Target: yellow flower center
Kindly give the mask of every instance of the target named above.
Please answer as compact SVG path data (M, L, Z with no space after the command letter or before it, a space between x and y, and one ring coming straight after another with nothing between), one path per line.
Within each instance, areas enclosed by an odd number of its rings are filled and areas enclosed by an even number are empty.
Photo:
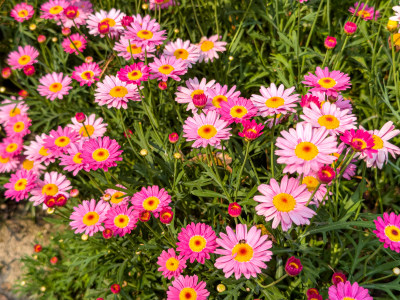
M196 236L192 236L189 241L189 248L194 252L200 252L206 247L207 243L206 239L203 237L199 235L194 235Z
M160 200L156 197L152 196L147 198L143 201L143 208L148 211L152 211L156 209L160 203Z
M400 242L400 228L396 226L392 225L388 225L390 226L386 226L384 231L386 236L392 241L395 242Z
M28 11L24 9L20 9L22 10L19 10L17 14L18 14L19 17L23 18L27 16L28 15Z
M212 103L213 105L218 108L221 108L220 104L222 101L227 102L227 97L223 95L218 95L214 97L213 96Z
M295 149L295 153L298 158L309 161L313 159L317 156L319 152L317 147L312 143L308 142L302 142L298 144Z
M317 187L319 183L319 181L313 176L305 176L302 181L302 184L306 184L307 186L308 191L313 192Z
M180 59L185 60L188 58L189 54L189 52L187 50L183 49L178 49L174 51L174 57L175 55L176 59Z
M179 262L176 258L170 257L166 262L166 268L170 271L175 271L177 270L179 266Z
M119 214L121 215L117 215L114 219L114 225L118 227L119 228L125 228L129 223L130 219L127 215Z
M195 95L203 95L204 94L204 90L194 90L191 94L191 98L193 99Z
M123 86L116 86L112 88L109 93L110 96L116 98L120 98L125 97L125 96L128 92L127 88L126 88Z
M14 187L15 191L18 191L25 190L27 184L27 180L24 178L19 179L15 184Z
M88 137L88 133L91 137L91 134L92 136L95 130L94 126L90 125L84 125L80 128L79 133L80 135L84 137ZM86 127L86 131L85 129L84 127Z
M94 211L93 211L86 213L83 217L82 222L87 226L92 226L98 223L100 217L98 213Z
M137 80L141 78L142 78L143 75L141 71L137 70L136 70L129 72L127 76L129 78L127 79L133 80Z
M57 185L50 183L51 184L47 184L42 187L42 194L45 195L53 196L57 194L59 189L58 189Z
M107 160L110 155L110 154L108 150L103 148L98 148L100 149L96 149L92 154L92 158L97 161L101 162Z
M270 108L277 108L283 105L284 105L285 102L283 98L274 96L266 100L265 105Z
M87 71L85 71L81 73L81 78L87 80L88 80L94 77L94 72L89 70Z
M11 110L9 114L10 117L13 117L20 114L21 112L19 108L15 108Z
M18 59L18 63L21 65L26 65L31 61L31 57L28 55L23 55Z
M141 39L143 39L147 40L152 38L153 37L153 33L151 31L147 30L140 30L137 34L137 36Z
M115 26L116 24L115 20L108 18L104 18L106 19L103 19L100 23L106 22L109 26L110 28Z
M54 93L61 91L62 87L63 87L61 83L53 83L49 86L49 90Z
M6 157L5 158L1 156L0 157L0 163L6 164L5 163L9 162L10 158Z
M202 43L200 47L201 51L206 52L214 48L214 43L210 41L206 41L202 42Z
M49 13L54 15L58 14L63 11L63 7L62 7L58 5L55 5L57 6L52 6L54 7L50 8Z
M142 52L142 48L135 45L136 44L131 44L130 48L129 45L126 49L127 52L134 54L140 54Z
M328 89L332 88L338 83L335 80L329 77L326 77L322 78L318 80L318 84L322 87Z
M23 122L19 121L21 122L16 122L13 127L14 132L18 133L24 130L25 126Z
M295 208L296 202L295 198L291 195L286 193L282 193L275 195L273 198L273 203L276 209L281 212L289 212L293 210Z
M26 159L26 160L23 161L22 165L23 169L28 170L28 171L32 169L34 166L34 161L31 161Z
M368 11L364 10L360 10L357 14L357 16L360 16L362 18L367 18L371 16L371 15Z
M344 282L343 278L340 276L336 276L334 278L337 280L341 280L339 281Z
M200 127L197 132L200 137L206 139L210 139L216 135L217 133L217 129L212 125L204 125Z
M59 147L64 147L68 146L70 142L70 138L66 136L62 136L58 137L55 141L54 144Z
M81 164L83 159L81 157L81 152L80 154L79 152L75 154L73 158L73 162L77 164Z
M179 300L196 300L197 298L197 294L195 290L192 288L186 287L182 289L179 294Z
M160 67L158 68L160 69L158 69L160 73L167 75L171 73L173 70L174 72L174 67L173 67L170 65L164 65Z
M241 118L245 115L247 114L248 110L243 106L233 106L230 111L230 115L235 118Z
M119 191L118 191L114 193L111 198L110 202L116 204L117 204L124 200L123 199L125 195L125 194Z
M382 139L378 136L377 135L373 135L374 144L375 144L372 148L376 150L382 149L384 147L384 143Z
M357 300L355 298L349 297L345 297L341 300Z
M232 256L237 255L233 258L237 261L240 262L247 262L251 260L254 252L252 247L249 244L245 243L238 243L232 250Z
M48 150L48 149L43 146L44 147L41 147L40 151L39 149L39 154L43 156L47 156L49 155Z
M82 45L82 42L79 40L74 40L76 41L72 41L72 44L71 42L69 48L70 46L70 48L75 50L76 47L79 51L79 49ZM75 44L75 48L74 46Z
M10 143L6 148L6 152L11 153L17 150L18 146L16 143Z
M288 266L291 266L297 269L299 268L298 264L297 264L293 262L292 262L288 264L290 265Z
M330 129L335 129L339 127L340 123L338 119L335 116L331 115L324 115L320 117L319 116L318 122L319 124L329 130Z

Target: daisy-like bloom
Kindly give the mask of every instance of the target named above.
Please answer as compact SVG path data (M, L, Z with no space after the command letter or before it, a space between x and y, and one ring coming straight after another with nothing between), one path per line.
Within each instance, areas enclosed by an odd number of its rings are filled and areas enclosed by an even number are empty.
M285 270L288 275L292 277L296 276L302 272L303 267L300 260L293 256L287 260L285 267Z
M39 163L34 161L22 158L21 161L20 165L18 167L19 170L22 170L29 171L38 176L46 169L46 167Z
M317 179L318 177L319 182L327 184L333 181L333 180L336 176L335 170L332 167L328 166L322 166L319 170L317 174Z
M79 133L80 137L82 140L86 140L90 138L94 138L102 137L105 133L107 129L108 124L107 123L103 123L103 119L101 117L97 118L95 114L92 114L84 120L83 123L77 121L76 117L71 118L71 120L73 124L69 124L66 126L71 128L75 131Z
M154 62L149 64L149 66L152 72L150 76L151 79L155 79L159 80L166 81L170 78L177 81L181 80L179 76L186 74L187 70L187 66L186 62L180 59L176 59L175 56L161 56L160 60L159 58L154 58Z
M98 82L95 95L95 102L99 104L100 106L107 105L108 108L114 107L118 109L122 108L127 109L127 103L129 100L136 101L140 101L140 97L137 86L132 84L128 84L122 81L115 76L109 76L107 75L102 82Z
M395 13L395 16L391 16L390 19L391 21L395 21L400 22L400 6L395 6L391 8L394 10Z
M69 90L72 89L71 82L72 81L70 77L66 75L65 77L63 73L54 72L44 76L39 79L40 84L37 88L40 95L45 97L53 102L57 98L61 100L64 96L69 94Z
M237 99L240 95L240 91L235 91L237 86L233 86L228 92L228 87L227 85L221 86L218 82L216 85L211 88L207 89L205 94L209 99L210 97L211 101L210 105L206 108L209 110L215 110L221 108L221 104L222 102L226 102L231 99Z
M76 33L71 35L63 40L62 45L63 48L66 53L78 55L83 52L86 47L87 42L86 37L78 33Z
M384 212L383 217L378 217L374 222L377 229L373 231L379 239L380 242L384 243L384 248L389 248L395 252L400 253L400 215L397 215L393 212L389 214Z
M358 285L358 283L351 284L351 282L347 281L345 283L341 282L337 285L333 285L329 288L328 292L329 298L331 300L373 300L373 297L370 296L369 293L368 289L366 289Z
M348 164L348 165L342 176L344 178L348 180L351 180L354 175L355 175L357 167L354 163L358 160L354 159ZM350 150L349 149L345 149L345 145L344 143L340 143L338 147L338 151L332 154L334 155L336 159L335 160L339 159L339 158L343 151L347 151L345 155L347 156ZM336 167L336 173L338 173L339 175L343 162L343 160L340 165ZM333 162L332 165L334 168L337 162Z
M311 103L314 103L317 107L321 107L321 105L320 98L311 94L307 94L301 97L300 106L303 108L309 108L311 107Z
M328 66L323 69L317 66L316 71L316 76L309 71L309 75L304 76L305 81L301 82L307 86L312 87L309 91L311 92L315 91L320 92L325 92L328 97L333 96L331 97L337 98L339 91L346 90L351 86L350 79L348 75L339 71L329 71Z
M95 199L89 200L85 200L75 208L70 217L71 222L70 223L71 228L75 230L75 234L83 233L90 236L99 231L103 231L105 229L102 225L106 218L107 211L109 210L109 204L101 200L97 204Z
M226 229L227 234L221 233L217 243L221 248L219 248L214 252L223 256L216 259L215 267L224 271L226 279L234 273L237 280L243 275L248 279L251 277L257 277L257 274L262 272L261 269L266 269L267 265L264 263L271 260L272 252L268 250L272 247L272 241L267 241L268 235L262 235L260 229L253 225L248 232L246 224L236 224L236 233L228 226Z
M0 144L0 155L3 157L15 157L19 155L21 153L23 145L23 141L22 138L17 138L5 137Z
M18 115L10 119L5 128L8 137L15 138L22 138L26 135L30 133L29 127L31 126L31 119L26 115Z
M347 131L340 137L341 141L350 146L355 152L359 152L362 155L371 158L379 151L373 148L375 146L375 142L373 136L368 132L362 129L358 129L356 132L353 128L352 130Z
M310 196L317 189L316 193L314 195L313 200L309 203L319 206L319 205L324 198L327 192L326 184L321 183L319 187L318 188L319 183L318 176L316 172L311 171L310 173L304 175L302 178L301 184L303 185L305 184L307 189L310 193Z
M173 212L169 206L163 208L160 213L160 219L161 223L166 224L170 224L172 221L174 213Z
M203 114L195 114L194 117L189 117L185 120L185 124L183 125L184 137L189 141L195 141L192 146L193 148L206 147L209 145L219 148L221 140L228 140L231 135L230 132L231 128L227 128L228 122L220 119L216 111L210 111L207 115Z
M168 206L171 201L171 197L165 189L163 188L160 189L158 186L154 185L155 186L150 186L146 188L142 187L141 191L134 194L131 201L136 210L141 211L145 210L146 211L152 212L155 217L158 217L160 211L164 208Z
M128 39L133 40L134 44L140 47L161 45L166 38L165 33L167 32L164 30L160 30L160 24L154 19L146 18L146 17L142 19L142 22L136 18L136 20L128 27L124 33L124 38Z
M114 294L119 294L121 290L121 288L119 284L112 284L110 288L111 292Z
M101 168L107 172L109 167L113 167L117 166L117 161L122 161L121 155L123 152L123 150L119 150L121 146L113 139L111 139L107 136L102 138L100 137L96 139L90 139L84 142L82 149L81 157L87 165L86 171L95 170Z
M198 282L198 275L188 276L183 276L181 275L173 281L171 286L169 286L167 293L167 300L183 300L181 299L190 300L206 300L210 294L206 288L206 283L203 281Z
M176 59L180 59L186 62L186 63L189 69L190 68L199 60L200 54L200 49L196 46L192 44L191 44L189 40L184 41L178 38L175 42L170 42L165 46L163 54L166 56L175 56Z
M281 134L284 137L277 137L276 147L279 149L274 152L278 157L277 162L280 164L286 164L283 173L293 173L306 174L311 171L318 171L321 165L326 164L330 164L337 159L330 154L337 152L337 142L335 136L328 136L329 132L324 128L312 128L311 124L307 123L304 125L298 122L296 129L290 128L289 131L282 131Z
M359 2L354 3L354 7L350 7L348 11L357 16L358 16L365 20L377 20L380 16L380 15L379 11L375 11L374 8L375 7L369 7L364 3L359 4Z
M9 182L4 185L5 190L5 197L15 200L17 202L24 199L28 199L28 193L35 187L36 183L37 176L32 172L24 170L20 170L11 175Z
M37 186L31 191L31 195L29 201L34 202L34 206L40 205L45 200L46 196L54 196L60 194L68 198L68 193L67 191L71 189L70 181L66 177L66 176L59 173L53 171L49 173L45 173L44 180L37 180Z
M184 258L185 259L189 259L192 264L196 259L199 263L204 264L206 259L210 259L210 253L214 253L215 249L217 248L216 239L216 235L211 226L204 223L196 223L198 224L193 223L189 224L184 228L182 227L181 231L178 235L177 249Z
M132 40L127 39L123 37L121 37L119 41L115 43L115 45L113 49L117 52L119 57L120 56L124 58L124 59L128 61L132 59L137 59L144 60L146 53L148 58L154 56L153 54L156 50L154 46L139 46Z
M64 9L68 7L70 5L68 1L64 0L49 0L49 1L41 5L41 14L40 18L47 19L51 19L58 20L62 18L63 13Z
M82 149L82 142L78 142L76 143L71 143L67 150L66 149L66 153L61 153L60 158L60 165L64 167L65 165L64 170L69 172L73 172L73 176L76 176L80 170L84 169L87 166L81 157Z
M239 123L243 121L251 118L257 115L258 109L253 105L252 101L242 97L237 98L231 98L226 101L221 101L219 104L221 108L217 111L221 114L221 119L228 121L230 123Z
M322 127L326 129L329 133L333 135L337 135L342 133L348 130L356 128L356 123L357 119L355 115L348 113L348 110L342 110L338 109L336 105L329 102L325 102L320 109L316 104L312 103L310 104L310 108L304 107L303 110L304 115L300 116L304 121L310 123L313 127L318 128Z
M334 285L338 285L340 282L345 283L347 281L347 277L343 273L339 272L335 272L332 277L332 282Z
M161 254L158 258L157 264L159 265L158 271L163 272L162 275L166 278L170 279L173 277L177 278L182 272L186 267L186 261L187 260L183 259L182 255L176 255L175 251L172 247L167 251L163 250Z
M7 64L10 65L13 70L19 69L23 69L26 65L31 65L37 62L36 58L39 56L39 52L32 46L28 45L23 47L19 46L18 50L10 52L7 59Z
M129 84L133 84L140 85L142 81L147 81L149 76L150 68L142 62L138 62L140 63L133 63L135 64L124 66L126 67L119 69L121 70L117 72L117 75L120 80L125 82Z
M0 124L5 125L13 118L17 116L26 116L29 109L29 108L24 102L20 96L18 99L12 96L11 99L7 99L3 101L2 102L0 108Z
M63 153L66 153L71 146L71 144L75 143L78 139L78 133L72 129L68 127L63 128L60 126L55 130L51 130L49 135L44 141L44 147L51 153L58 157Z
M146 222L150 220L151 216L151 212L147 211L141 211L139 214L139 220L142 222Z
M307 298L315 297L319 295L319 291L315 288L311 288L307 290L306 294ZM308 298L307 300L309 300Z
M90 34L95 36L99 35L102 37L106 36L99 32L98 24L106 22L109 26L109 31L108 35L112 38L116 39L124 29L121 23L121 19L126 15L119 10L112 8L109 12L102 10L93 14L89 14L87 21L87 27Z
M63 28L71 28L75 26L79 28L81 25L85 25L89 15L93 12L92 5L89 1L77 1L73 3L70 4L77 10L76 16L72 18L68 18L65 14L65 11L62 15L61 18L57 23L58 25L62 25Z
M128 208L128 205L123 205L117 206L112 207L108 210L104 224L106 228L110 228L113 232L114 236L118 235L122 237L128 233L129 234L136 226L138 219L138 212L134 211L133 207Z
M257 215L264 215L267 221L273 220L272 227L273 229L277 228L280 223L283 231L287 231L292 226L292 222L298 225L310 224L309 219L317 213L305 206L311 195L311 193L307 190L307 186L303 184L300 185L299 181L294 178L290 178L286 175L282 178L280 186L274 178L270 179L270 185L262 184L258 187L258 191L263 194L260 196L255 196L253 200L262 203L256 206Z
M206 62L206 63L210 61L213 62L214 58L219 58L219 56L218 52L225 52L226 48L225 47L227 43L226 42L218 41L219 38L218 35L214 35L209 38L205 37L202 37L198 46L200 49L200 55L199 62Z
M12 172L16 170L17 170L18 166L20 163L18 157L8 157L0 155L0 173L5 173Z
M175 5L175 1L173 0L150 0L150 9L153 10L163 9L169 7L169 6L173 6Z
M250 141L254 140L263 134L262 130L264 129L264 125L260 124L257 124L255 120L243 120L242 123L243 127L243 131L238 133L239 136L244 137L246 141Z
M118 190L112 189L109 189L105 190L105 193L110 195L111 197L109 201L110 201L111 206L115 206L122 205L126 204L129 200L130 197L126 196L126 193L123 192ZM118 187L125 189L125 187L121 185L117 184L117 188Z
M24 2L23 2L15 5L11 11L10 15L18 22L23 22L26 20L27 20L31 19L34 13L34 9L33 6L28 4Z
M180 86L177 89L175 101L182 104L188 103L187 110L191 110L194 112L198 111L193 102L193 97L196 95L204 95L207 89L211 88L215 85L215 80L210 80L212 81L207 82L206 78L204 78L200 81L196 78L185 81L186 87Z
M294 87L285 90L283 83L277 88L275 84L271 83L270 87L266 88L263 86L261 86L260 91L261 95L252 95L250 99L252 100L254 105L258 108L259 112L262 117L272 116L276 114L286 114L289 112L295 112L296 103L299 101L299 94L292 94L296 88Z
M44 140L49 137L45 134L41 134L43 135L37 135L35 136L35 140L32 140L29 145L24 147L25 148L24 155L26 155L27 159L36 163L41 163L43 162L46 166L55 161L55 155L49 151L48 150L44 145Z
M90 87L94 82L99 80L99 77L102 71L98 65L97 63L93 62L89 63L83 63L83 64L79 66L75 66L75 69L72 74L71 78L76 80L80 83L80 87L86 84Z

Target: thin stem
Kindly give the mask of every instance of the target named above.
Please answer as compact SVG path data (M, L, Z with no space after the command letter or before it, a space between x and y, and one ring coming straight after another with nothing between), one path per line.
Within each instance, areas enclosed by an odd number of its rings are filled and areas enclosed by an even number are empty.
M218 24L217 9L217 3L215 0L214 5L214 14L216 26L217 35L219 38L219 28Z
M314 190L312 194L307 202L305 206L308 206L311 201L314 197L316 193L321 185L321 182L319 182L317 186Z
M284 275L277 280L267 285L263 285L258 281L257 280L258 285L259 285L263 288L265 289L271 287L275 285L287 277L288 277L288 274L286 274Z
M275 125L277 117L277 116L275 113L273 123L271 131L272 131L271 148L271 153L270 157L271 161L271 168L272 178L275 178L274 173L274 152L273 154L274 146L274 137Z
M378 281L386 279L391 277L395 275L396 274L392 273L390 274L380 278L378 278L371 280L360 283L360 286L372 283Z
M122 125L124 133L125 133L126 137L127 138L132 150L133 152L134 150L134 148L132 144L130 138L131 140L131 136L127 130L125 126L122 114L120 110L117 110L119 115L120 121Z
M364 264L364 277L366 276L367 266L368 262L374 257L375 257L378 252L383 248L383 244L381 244L366 260Z
M202 36L204 36L204 33L203 32L197 16L195 6L193 0L191 0L192 5L195 19L197 25Z
M249 154L250 142L248 141L246 141L246 144L245 157L239 172L238 175L236 184L235 188L235 192L234 199L236 203L237 195L241 179L241 176Z

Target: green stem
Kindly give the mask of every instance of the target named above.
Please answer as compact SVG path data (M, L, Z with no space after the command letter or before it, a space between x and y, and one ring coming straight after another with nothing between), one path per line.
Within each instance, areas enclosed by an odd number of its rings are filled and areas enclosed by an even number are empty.
M320 181L317 186L314 190L312 194L307 202L305 206L308 206L311 201L314 197L316 193L321 185ZM321 204L322 206L322 203Z
M201 26L198 19L195 7L193 0L191 0L192 5L195 19L197 25L202 36L203 38L204 34L202 30Z
M236 202L237 196L238 191L241 180L241 176L243 172L244 168L245 165L249 154L250 142L248 141L246 141L246 145L245 156L244 160L242 164L239 172L238 175L236 184L235 189L234 201Z
M383 277L367 281L360 283L360 286L372 283L378 281L386 279L391 277L395 275L395 274L392 273Z
M118 113L122 127L127 139L128 139L128 141L131 147L131 148L133 152L135 148L133 146L131 140L131 136L127 130L125 126L122 114L120 110L116 110L118 111Z
M275 113L273 123L271 131L272 131L271 148L271 153L270 157L271 161L271 168L272 178L275 178L274 173L274 151L273 153L274 147L274 135L275 125L277 117L277 116Z
M265 289L271 287L275 285L287 277L288 277L288 274L286 274L284 275L277 280L267 285L263 285L258 281L257 280L258 285L259 285L263 288Z
M364 277L366 276L367 266L368 262L374 257L375 257L378 252L383 248L383 244L381 244L366 260L364 264Z
M218 23L217 10L217 3L218 2L214 1L214 13L216 28L218 39L219 37L219 27Z

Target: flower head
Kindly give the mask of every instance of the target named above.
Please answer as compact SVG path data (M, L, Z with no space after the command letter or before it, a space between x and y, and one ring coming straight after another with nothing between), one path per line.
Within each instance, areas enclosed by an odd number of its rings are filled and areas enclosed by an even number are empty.
M243 120L242 123L243 127L243 131L238 133L238 135L245 138L245 140L250 141L254 140L263 134L262 130L264 129L264 125L260 124L257 124L255 120Z
M218 110L221 115L221 119L228 121L230 123L234 122L239 123L243 121L243 120L247 120L257 115L258 109L254 105L252 101L241 97L236 98L230 98L225 101L221 101L219 105L220 105L220 109Z
M219 58L219 56L218 52L225 52L226 48L225 47L227 43L226 42L218 41L219 38L218 35L214 35L209 38L205 37L202 37L198 46L200 49L200 55L199 62L204 62L208 63L209 61L213 62L214 58Z
M150 70L148 66L141 62L138 63L134 63L133 65L128 65L123 68L119 69L121 70L117 72L117 75L120 80L125 82L129 84L133 84L140 85L142 81L147 81L148 79Z
M112 284L110 288L111 292L114 294L119 294L121 290L121 288L119 284Z
M302 272L303 267L300 260L293 256L287 260L285 267L285 270L288 275L293 277L296 276Z
M8 137L15 138L22 138L31 132L28 127L30 127L32 122L30 118L26 115L16 115L16 116L10 119L5 128L6 133Z
M395 252L400 253L400 215L396 215L394 212L388 213L384 212L383 217L378 217L374 222L377 229L373 231L378 238L380 242L385 243L382 245L386 248L389 248Z
M98 12L89 15L87 21L87 27L90 34L95 36L100 35L101 38L105 37L106 32L100 32L99 28L101 23L106 24L108 28L107 33L110 37L115 39L118 38L124 29L121 23L121 19L126 15L119 10L112 8L109 12L102 10Z
M166 224L170 224L172 221L174 213L173 212L170 207L165 207L161 210L160 215L160 219L161 223Z
M106 228L110 228L113 232L114 236L118 235L122 237L123 236L130 233L136 226L138 219L138 214L136 210L135 212L133 207L128 208L128 205L121 205L112 207L108 210L104 224Z
M32 46L28 45L24 47L19 46L17 51L13 51L9 53L7 60L8 65L10 65L13 70L18 69L22 69L26 66L29 65L33 65L33 64L38 62L36 58L39 56L39 52Z
M236 91L236 86L234 86L228 90L228 86L226 85L223 86L218 83L215 84L215 85L210 88L207 88L205 94L210 100L209 104L207 107L208 110L217 110L221 108L221 104L222 102L226 102L231 99L237 99L240 95L240 91Z
M66 153L71 146L71 144L75 143L78 139L78 133L70 128L68 127L63 128L60 126L55 130L51 130L49 135L44 141L44 147L51 153L57 157L61 155L62 153Z
M189 276L183 276L181 275L173 281L171 286L169 286L167 293L167 300L179 300L183 299L190 300L206 300L210 294L206 288L206 283L203 281L198 281L197 275Z
M161 56L160 59L154 57L154 62L149 64L152 73L150 76L151 79L155 79L159 80L166 81L170 78L177 81L181 80L179 76L186 74L187 70L187 65L185 61L175 58L175 56Z
M60 166L65 166L64 170L71 172L73 172L73 176L77 175L79 171L87 167L87 163L83 161L82 156L81 158L82 150L82 142L78 142L76 143L71 143L67 150L60 155Z
M354 7L350 7L349 10L352 14L354 14L359 17L360 17L365 20L377 20L380 16L380 15L379 11L375 11L374 8L375 7L369 7L364 3L359 4L359 2L354 3Z
M166 278L170 279L173 277L177 278L182 272L186 267L186 261L187 260L183 259L182 255L176 255L175 250L171 248L166 251L164 250L158 258L157 264L159 265L158 271L163 272L163 276Z
M357 24L352 22L346 22L345 26L344 27L344 31L346 34L346 35L350 36L354 35L357 29Z
M131 199L131 201L136 210L141 211L145 210L153 213L157 218L160 211L164 208L168 206L171 201L171 197L165 189L163 188L160 189L157 185L147 187L147 188L143 187L140 192L135 193Z
M331 182L332 182L336 175L336 174L333 168L329 166L322 166L318 171L318 180L322 183L327 184Z
M64 39L62 43L62 46L65 52L71 54L79 55L79 53L82 53L86 47L87 42L86 37L78 33L75 33L70 36Z
M163 54L166 56L173 56L177 59L179 59L185 62L188 67L189 68L190 68L199 60L200 56L200 49L195 45L191 44L189 40L185 41L182 40L178 38L175 42L169 42L165 47Z
M376 154L377 152L376 148L374 150L375 142L372 135L368 132L362 129L359 129L356 131L353 129L347 131L340 137L341 141L350 146L355 152L359 152L363 155L365 155L371 158L375 152Z
M5 193L5 197L11 199L15 200L17 202L28 198L28 194L36 185L37 175L30 171L22 170L18 170L15 174L11 174L11 177L8 183L4 184L4 188L6 189Z
M232 217L236 217L240 216L242 209L242 208L238 203L234 202L232 203L230 203L228 207L228 214Z
M71 128L75 131L79 133L81 139L86 140L90 138L96 138L101 137L106 133L108 124L103 122L103 119L99 117L97 119L95 114L92 114L84 120L83 123L79 122L78 121L76 117L72 118L71 120L73 124L69 124L66 126Z
M358 285L357 281L353 284L352 284L348 281L344 282L346 283L340 282L336 285L333 285L330 287L328 292L330 300L341 300L345 299L345 300L349 299L360 300L373 300L373 299L369 294L369 293L368 289L366 289Z
M327 38L325 40L324 44L325 48L330 49L332 49L336 47L337 41L335 37L327 36Z
M11 17L12 17L18 22L23 22L27 20L31 19L34 13L34 9L33 6L24 2L20 3L19 3L14 6L10 13Z
M72 89L71 82L71 78L68 76L64 76L64 73L58 73L54 72L44 76L39 79L40 84L37 89L40 95L45 97L53 102L57 98L61 100L64 96L69 94L69 90Z
M54 196L60 194L64 195L64 196L68 197L68 192L71 188L70 181L66 177L66 176L53 171L49 173L45 173L44 180L38 180L37 185L31 192L31 197L28 201L34 202L34 206L40 205L45 200L46 196Z
M58 20L62 18L64 9L68 7L70 3L66 0L49 0L49 1L42 4L40 8L41 12L40 18Z
M167 32L164 30L160 30L160 25L155 19L145 18L141 22L137 19L128 27L124 33L124 37L133 41L133 43L140 47L153 46L161 45L166 38L165 33Z
M96 200L93 199L89 200L85 200L75 208L70 217L71 222L70 223L71 228L75 230L75 234L82 233L92 236L95 232L102 231L105 229L102 225L106 218L106 214L109 209L109 205L105 202L101 200L96 203Z

